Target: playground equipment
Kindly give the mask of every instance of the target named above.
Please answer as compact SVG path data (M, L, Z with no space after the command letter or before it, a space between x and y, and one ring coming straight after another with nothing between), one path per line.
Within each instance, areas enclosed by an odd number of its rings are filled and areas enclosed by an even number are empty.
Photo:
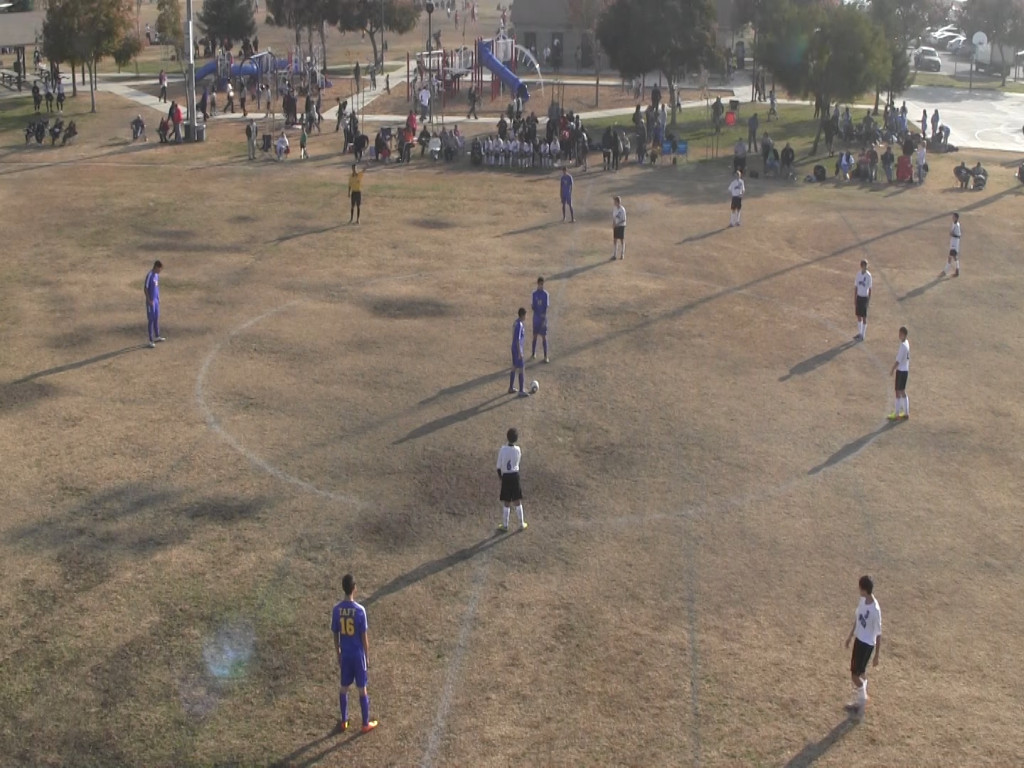
M479 66L488 69L501 83L507 87L514 98L519 97L525 104L529 99L529 88L505 62L516 68L516 47L514 38L499 38L492 40L477 40L477 58ZM496 89L492 78L492 99L496 96Z
M302 74L307 67L319 69L315 65L304 61L293 53L287 58L276 59L271 51L267 50L245 59L229 61L228 56L220 55L209 61L196 71L195 80L197 84L206 77L213 76L218 84L230 78L247 77L262 78L267 75L288 74Z

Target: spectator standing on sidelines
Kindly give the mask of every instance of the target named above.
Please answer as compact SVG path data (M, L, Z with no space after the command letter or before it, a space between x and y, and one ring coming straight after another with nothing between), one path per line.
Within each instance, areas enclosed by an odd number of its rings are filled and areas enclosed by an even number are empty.
M855 313L858 323L858 333L852 338L856 341L864 341L866 334L868 307L872 290L873 279L871 274L868 270L868 261L863 259L860 263L860 269L855 279Z
M757 135L759 124L758 116L755 112L748 120L748 128L747 151L750 152L756 152L758 149Z
M368 694L368 622L365 608L354 600L356 584L352 574L346 574L341 582L346 597L332 608L331 628L334 638L334 647L340 671L340 688L339 697L340 717L337 730L344 733L348 728L348 688L354 682L359 690L362 721L361 733L367 733L378 727L378 721L370 719L370 702Z
M168 77L165 71L161 69L158 76L158 81L160 90L159 95L159 101L165 103L167 102L167 93Z
M862 713L868 701L867 690L867 668L869 660L874 656L872 665L877 666L879 662L882 627L881 611L878 602L873 595L873 580L867 575L860 577L859 583L860 597L853 626L844 645L849 649L851 641L855 641L851 657L850 671L854 692L853 700L845 707L848 711Z
M254 118L250 118L246 126L245 131L247 141L248 157L249 160L256 160L258 128Z
M574 181L572 176L569 172L568 167L563 166L563 172L560 181L560 195L562 211L562 221L565 222L566 208L567 206L570 214L570 222L574 222L574 211L572 203L572 196Z
M151 270L147 273L144 283L144 291L146 302L148 329L148 348L154 348L156 343L167 340L159 334L159 310L160 306L159 285L159 276L163 266L161 260L156 260Z

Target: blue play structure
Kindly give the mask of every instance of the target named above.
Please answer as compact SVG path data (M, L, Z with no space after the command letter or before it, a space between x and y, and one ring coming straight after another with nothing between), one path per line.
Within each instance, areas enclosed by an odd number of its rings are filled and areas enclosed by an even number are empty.
M265 52L257 54L250 58L233 62L230 68L230 76L234 78L240 77L259 76L272 72L287 72L290 65L289 59L273 59L269 53ZM226 72L222 72L221 61L215 58L209 61L197 70L195 76L196 83L211 75L220 80L227 76ZM300 60L296 59L291 63L295 73L300 73L302 69ZM226 61L223 69L227 70Z
M480 64L494 74L510 91L513 95L519 97L525 104L529 99L529 91L527 85L495 56L493 50L494 40L479 40L478 45L478 55Z

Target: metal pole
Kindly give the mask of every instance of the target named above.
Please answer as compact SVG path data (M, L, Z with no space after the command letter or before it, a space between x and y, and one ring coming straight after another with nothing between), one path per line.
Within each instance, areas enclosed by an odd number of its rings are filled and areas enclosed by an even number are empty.
M188 118L192 125L192 142L196 141L198 136L196 114L195 60L194 20L193 5L193 0L186 0L186 43L188 50L185 87L186 91L186 101Z
M381 44L380 61L381 69L380 74L383 75L383 71L385 58L385 35L384 37L385 11L384 0L381 0Z

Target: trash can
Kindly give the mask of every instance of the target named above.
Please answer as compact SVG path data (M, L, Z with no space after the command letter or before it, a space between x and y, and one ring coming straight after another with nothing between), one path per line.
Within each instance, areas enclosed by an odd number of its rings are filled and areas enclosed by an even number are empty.
M739 112L740 106L740 101L736 99L730 99L729 102L729 110L733 112Z
M206 138L206 123L198 123L196 130L196 142L205 142Z

